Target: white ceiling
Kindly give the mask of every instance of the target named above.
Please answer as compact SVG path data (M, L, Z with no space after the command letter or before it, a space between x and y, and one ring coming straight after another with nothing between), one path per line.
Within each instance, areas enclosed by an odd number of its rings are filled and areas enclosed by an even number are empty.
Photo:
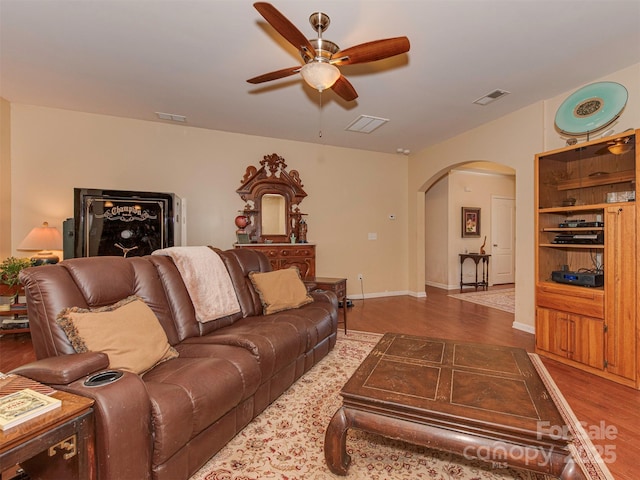
M323 36L344 48L376 39L406 35L411 43L410 53L378 62L341 68L361 97L347 104L332 92L319 93L306 86L298 75L259 85L246 84L246 78L300 64L298 53L271 28L247 0L0 0L0 96L13 102L156 121L155 111L187 116L188 126L394 153L398 147L416 151L535 102L552 97L626 67L640 62L640 0L325 0L319 1L275 0L271 3L310 38L316 37L307 19L315 9L329 14L332 23ZM347 132L343 129L361 114L387 118L391 121L371 134ZM483 108L471 102L495 89L508 90L511 94Z

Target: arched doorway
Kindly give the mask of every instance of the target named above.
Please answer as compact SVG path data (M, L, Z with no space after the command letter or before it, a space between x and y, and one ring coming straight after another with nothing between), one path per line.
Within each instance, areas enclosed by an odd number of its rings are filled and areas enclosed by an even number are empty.
M424 259L425 285L450 290L459 288L460 276L459 253L479 252L483 245L487 253L492 255L489 281L490 285L501 283L513 283L515 276L515 170L504 165L485 161L470 161L459 163L435 175L424 184L425 246ZM465 237L462 233L461 207L472 207L480 212L479 236ZM474 275L472 271L463 271L463 275ZM511 217L507 216L505 208L511 209Z

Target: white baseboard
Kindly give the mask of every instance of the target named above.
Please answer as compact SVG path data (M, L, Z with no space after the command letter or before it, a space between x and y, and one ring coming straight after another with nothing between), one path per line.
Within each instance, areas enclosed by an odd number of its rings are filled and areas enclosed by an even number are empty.
M426 281L426 286L428 286L440 289L449 290L452 288L451 286L444 284L438 282Z
M407 294L414 297L419 298L427 298L427 295L425 291L420 291L422 292L408 292Z
M512 325L513 328L519 330L523 331L528 333L535 334L535 327L530 325L519 322L514 321Z
M390 291L381 292L377 292L362 294L348 295L348 298L355 300L360 300L370 298L376 298L396 296L406 296L404 295L412 296L418 298L426 298L426 292L414 292L406 290L407 291L396 291L388 292Z
M459 283L450 285L427 281L425 285L429 286L450 291L453 290L458 290L461 288L460 287ZM465 286L466 291L471 291L472 286ZM490 287L495 286L493 285L495 284L491 283L487 286Z

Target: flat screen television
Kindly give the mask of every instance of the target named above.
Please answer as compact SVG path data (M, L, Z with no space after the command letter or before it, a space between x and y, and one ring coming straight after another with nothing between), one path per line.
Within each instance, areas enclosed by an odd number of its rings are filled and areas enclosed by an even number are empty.
M186 226L184 216L184 200L172 193L97 189L74 188L74 244L73 257L104 256L141 256L150 254L155 250L172 246L183 245L186 241Z

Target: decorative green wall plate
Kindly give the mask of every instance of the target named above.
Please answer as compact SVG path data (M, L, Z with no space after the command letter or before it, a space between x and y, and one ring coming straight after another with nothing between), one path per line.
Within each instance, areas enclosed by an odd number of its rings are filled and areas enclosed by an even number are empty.
M573 135L581 135L599 130L607 126L617 118L625 106L628 98L628 92L623 85L613 82L597 82L581 88L572 94L561 104L556 113L555 124L562 133Z

